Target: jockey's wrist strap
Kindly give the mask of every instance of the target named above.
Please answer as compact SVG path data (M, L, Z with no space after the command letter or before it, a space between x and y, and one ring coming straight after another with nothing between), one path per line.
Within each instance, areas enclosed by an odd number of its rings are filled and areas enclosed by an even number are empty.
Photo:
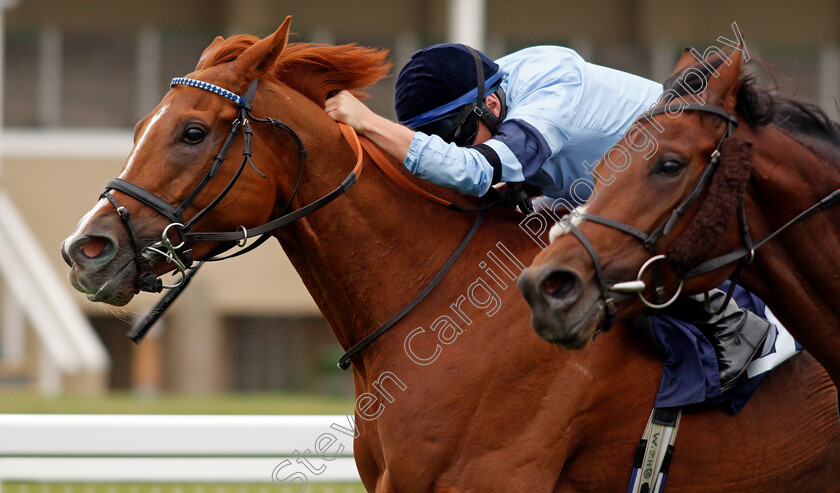
M479 152L489 163L493 170L493 175L491 183L491 186L500 182L502 175L502 165L501 160L496 151L486 144L480 144L470 147Z

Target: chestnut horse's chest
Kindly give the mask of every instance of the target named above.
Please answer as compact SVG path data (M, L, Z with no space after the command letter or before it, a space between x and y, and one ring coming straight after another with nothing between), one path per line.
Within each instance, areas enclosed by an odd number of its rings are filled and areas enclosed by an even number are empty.
M375 365L365 365L367 376L363 386L357 386L356 416L360 432L354 450L365 483L378 485L377 491L574 491L582 484L585 491L609 491L626 488L632 459L650 409L646 400L634 399L626 403L620 396L655 394L659 370L648 357L625 357L618 373L604 377L598 374L605 361L576 351L561 359L554 347L541 343L521 322L524 312L514 311L483 322L477 320L430 365L422 366L400 357L379 358ZM631 382L619 383L619 377L627 372L637 376ZM603 395L607 388L622 389L614 395ZM597 464L602 473L593 473L593 464ZM599 352L606 359L611 350ZM521 324L521 332L509 327ZM369 414L382 409L375 417Z

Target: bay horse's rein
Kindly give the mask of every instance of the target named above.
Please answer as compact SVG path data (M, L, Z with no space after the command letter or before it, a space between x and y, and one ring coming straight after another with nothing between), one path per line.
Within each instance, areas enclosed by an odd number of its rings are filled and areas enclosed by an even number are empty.
M725 308L731 298L743 267L753 261L757 249L783 231L811 215L840 202L840 189L834 191L759 241L753 242L747 225L742 192L738 198L737 214L741 239L744 246L738 250L704 261L688 270L678 269L680 283L674 295L666 301L664 297L664 288L656 263L663 260L673 264L668 255L657 253L655 242L669 234L676 222L706 189L720 164L721 150L727 138L732 137L738 124L737 115L726 112L723 108L705 104L689 104L682 106L682 112L686 110L704 112L721 117L727 122L726 130L709 158L709 162L687 195L667 219L648 234L630 225L589 213L581 213L579 217L617 230L634 237L642 242L651 257L640 267L635 280L608 284L602 265L595 249L583 233L567 219L566 224L591 257L600 290L599 296L604 302L606 314L602 330L599 326L596 332L602 332L612 326L612 320L617 313L614 299L607 293L636 293L645 305L654 309L662 309L674 303L680 295L685 280L710 272L735 262L739 262L730 277L731 283L721 310ZM644 297L646 282L641 279L644 273L651 265L655 293L658 298L653 303ZM637 120L668 112L668 105L652 110L641 116Z
M286 213L301 185L307 154L303 142L293 129L281 121L273 118L258 118L253 115L251 104L256 93L258 79L253 81L244 97L213 84L193 79L179 77L171 80L171 86L186 85L209 91L231 100L239 105L239 111L224 142L209 169L188 196L176 207L146 189L120 178L113 178L99 197L106 198L115 207L130 237L135 254L134 259L138 273L135 288L139 291L158 292L169 289L144 318L127 333L128 337L138 344L151 327L186 287L203 262L222 260L241 255L256 248L270 237L272 232L320 209L348 191L357 181L363 170L364 151L368 153L375 164L392 180L411 193L457 212L478 212L477 216L471 228L438 273L417 296L393 317L353 346L341 358L337 366L343 369L349 368L352 356L394 325L432 291L463 252L478 229L488 209L504 204L513 205L522 200L523 192L517 189L502 194L497 200L474 209L464 208L431 193L413 183L398 171L387 157L367 139L360 140L354 129L339 122L340 131L352 148L357 158L354 168L337 188L320 198L294 211ZM243 226L233 232L191 232L192 227L222 200L233 187L247 164L264 177L251 160L251 145L253 134L249 121L266 123L287 133L293 138L299 150L300 162L299 172L293 191L278 217L258 227L247 229ZM186 222L182 214L218 172L240 130L243 134L244 144L240 166L223 190L205 207ZM143 247L134 227L128 209L119 203L112 193L113 189L122 192L156 211L172 222L163 229L160 241ZM151 260L157 256L163 257L182 277L173 285L164 285L160 278L150 271ZM191 243L197 240L223 243L205 259L193 266ZM168 235L173 229L179 234L180 244L173 244ZM242 249L225 257L220 255L238 245ZM247 239L258 236L257 240L245 247Z

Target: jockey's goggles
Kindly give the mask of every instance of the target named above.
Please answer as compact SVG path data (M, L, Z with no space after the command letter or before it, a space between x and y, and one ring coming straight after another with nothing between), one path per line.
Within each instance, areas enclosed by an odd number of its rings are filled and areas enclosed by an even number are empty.
M479 126L480 115L483 110L477 107L475 103L471 103L456 113L448 115L431 122L416 127L415 130L420 131L427 134L440 136L444 141L461 146L471 145L477 137Z

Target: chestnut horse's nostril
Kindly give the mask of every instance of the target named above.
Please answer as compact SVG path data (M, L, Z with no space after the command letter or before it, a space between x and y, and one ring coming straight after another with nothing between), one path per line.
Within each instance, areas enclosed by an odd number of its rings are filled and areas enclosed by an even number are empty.
M66 253L65 259L71 265L78 265L83 268L92 268L97 269L107 264L115 255L117 251L116 245L116 241L109 236L105 235L82 236L72 241L68 248L62 248L62 251Z
M85 242L82 246L82 250L83 254L89 258L95 258L101 254L107 244L106 240L101 237L94 237Z

